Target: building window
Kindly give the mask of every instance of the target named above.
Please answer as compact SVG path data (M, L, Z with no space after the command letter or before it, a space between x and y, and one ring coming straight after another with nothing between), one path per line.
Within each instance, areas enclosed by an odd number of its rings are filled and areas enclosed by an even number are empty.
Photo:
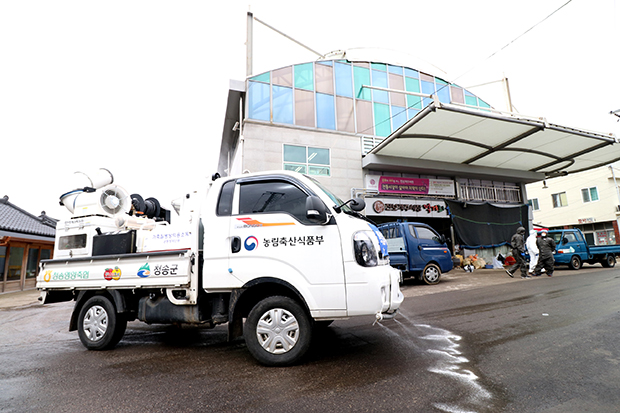
M584 203L592 202L594 201L598 201L599 199L598 194L597 187L590 187L592 188L587 188L581 189L582 198Z
M566 206L568 205L567 199L566 192L561 192L563 193L552 194L553 207L556 208Z
M330 149L290 145L283 145L283 169L312 175L325 176L330 176Z
M528 204L531 206L534 211L536 211L540 209L539 207L539 203L537 198L532 199L528 200Z

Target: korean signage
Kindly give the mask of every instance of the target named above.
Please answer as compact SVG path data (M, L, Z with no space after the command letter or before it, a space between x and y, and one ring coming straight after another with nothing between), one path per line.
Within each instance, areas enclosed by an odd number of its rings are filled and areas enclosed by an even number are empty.
M408 178L377 175L366 175L366 188L377 190L381 193L406 194L425 195L455 196L455 190L454 181L442 179Z
M445 203L440 200L422 200L410 199L388 198L366 198L366 215L378 215L394 217L418 217L447 218L448 216L447 209Z

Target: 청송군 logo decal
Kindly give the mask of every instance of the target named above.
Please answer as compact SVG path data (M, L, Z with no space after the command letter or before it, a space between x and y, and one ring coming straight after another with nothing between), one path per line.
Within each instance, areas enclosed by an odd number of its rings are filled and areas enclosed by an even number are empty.
M146 278L150 276L150 268L148 263L147 263L142 266L139 269L137 273L138 276L142 278Z
M247 237L244 243L244 246L247 251L252 251L258 247L258 242L257 238L253 236L248 236L250 237Z

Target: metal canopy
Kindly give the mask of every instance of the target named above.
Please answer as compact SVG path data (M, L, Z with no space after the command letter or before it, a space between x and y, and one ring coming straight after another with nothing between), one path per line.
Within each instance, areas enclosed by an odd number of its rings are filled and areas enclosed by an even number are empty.
M620 160L620 145L614 134L607 135L550 124L543 119L492 111L483 111L454 105L443 104L435 100L368 153L375 155L404 158L423 161L432 161L481 167L540 173L548 177L579 172L605 165Z

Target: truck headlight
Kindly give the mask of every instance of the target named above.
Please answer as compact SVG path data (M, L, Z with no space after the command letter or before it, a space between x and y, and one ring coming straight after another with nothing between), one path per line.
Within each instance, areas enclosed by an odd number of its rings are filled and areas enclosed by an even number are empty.
M376 248L371 237L375 237L373 233L368 231L361 231L354 234L354 250L357 263L362 266L368 267L377 266L378 264L378 257Z

